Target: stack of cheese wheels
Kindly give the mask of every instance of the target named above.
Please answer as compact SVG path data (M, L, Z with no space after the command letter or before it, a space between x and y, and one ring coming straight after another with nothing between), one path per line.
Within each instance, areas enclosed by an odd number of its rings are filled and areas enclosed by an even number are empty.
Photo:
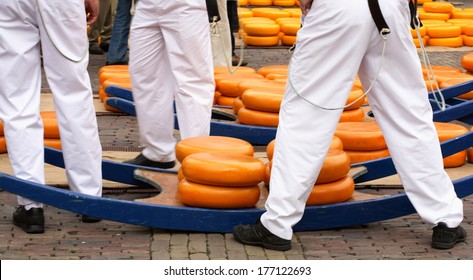
M467 78L466 74L463 73L461 69L455 67L438 65L433 65L429 67L422 67L423 74L424 80L427 90L431 91L433 90L437 90L443 82L453 79Z
M340 122L336 129L335 134L343 143L343 148L350 158L352 164L381 158L389 156L389 152L381 130L378 124L374 121L367 121L363 122Z
M103 103L106 110L113 112L123 112L118 109L111 106L107 105L107 100L110 96L104 91L107 87L112 85L132 90L131 82L128 70L128 65L108 65L100 68L99 71L99 97Z
M242 102L237 114L239 122L242 124L258 126L269 126L276 127L279 122L279 109L283 94L285 90L285 83L278 82L273 80L264 79L262 80L249 80L243 81L238 84L238 88Z
M469 163L473 163L473 147L471 147L467 149L467 155L468 161ZM470 132L473 132L473 127L471 127Z
M353 86L351 91L346 102L346 107L343 111L339 121L342 122L351 122L355 121L360 122L364 121L365 117L365 113L361 106L365 103L364 91L358 87Z
M453 12L454 7L451 3L445 2L425 2L427 3L423 3L422 8L423 12L419 13L419 18L422 20L427 19L442 20L447 21L451 16L452 10Z
M417 30L411 28L411 33L413 40L414 43L417 48L420 48L421 46L420 42L422 39L422 43L425 47L427 45L427 41L429 37L427 35L427 27L425 26L421 26L423 27L419 27L419 33L418 35ZM420 40L419 38L420 35Z
M252 18L242 19L243 24L241 25L244 33L243 37L243 41L246 45L251 46L266 47L279 45L279 39L280 27L273 19L268 17L267 15L263 16L263 12L262 8L259 14L254 8L253 11L254 17ZM263 11L269 13L270 8L266 8L268 11ZM256 18L260 18L260 20L255 20ZM278 9L274 10L282 11Z
M56 118L56 115L54 111L44 111L40 113L43 122L44 130L44 146L45 146L57 149L61 149L61 144L59 132L58 122ZM7 153L6 139L4 133L3 123L0 120L0 153Z
M216 104L223 106L233 106L234 99L241 95L238 88L238 84L243 81L254 80L264 80L264 77L256 73L255 69L243 67L243 69L232 74L228 73L216 74L214 78L215 80L216 89L215 93L216 97ZM251 69L252 71L245 69Z
M57 149L61 149L61 142L60 138L58 122L57 120L56 113L53 111L42 111L44 112L40 112L43 123L44 129L44 146L45 146Z
M351 198L353 194L355 186L353 179L348 175L350 168L350 160L348 155L343 149L342 141L338 137L334 137L317 179L306 204L309 205L318 205L338 203L343 202ZM274 151L275 139L268 144L266 151L269 160L266 166L265 184L270 187L270 177L272 165L272 159Z
M451 18L454 19L473 19L473 9L471 8L467 8L463 9L455 9L452 11Z
M280 18L275 21L280 25L281 33L280 37L282 45L291 46L295 44L296 40L297 33L301 27L301 23L300 18L292 17L288 17L290 18Z
M264 163L258 159L253 157L255 148L249 143L240 139L221 136L200 136L183 139L176 144L176 158L181 164L178 174L179 183L178 194L183 203L190 206L214 208L236 208L253 207L259 198L260 191L258 183L264 180Z
M444 24L446 25L434 25L427 28L427 34L428 36L427 45L432 46L456 47L462 47L463 45L462 30L460 25Z
M257 70L257 73L263 76L267 79L277 81L286 81L288 76L288 65L266 65L268 66L263 66Z
M461 36L463 40L463 45L466 46L473 46L473 19L466 19L459 18L455 19L450 19L446 22L453 25L461 26Z
M469 132L467 128L458 124L450 123L434 122L437 131L440 143L457 137ZM447 157L443 158L444 168L450 168L459 167L465 164L466 159L468 151L464 150Z

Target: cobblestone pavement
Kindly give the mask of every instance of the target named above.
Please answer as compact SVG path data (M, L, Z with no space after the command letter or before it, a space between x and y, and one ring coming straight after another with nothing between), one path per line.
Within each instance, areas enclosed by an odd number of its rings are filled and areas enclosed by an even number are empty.
M15 196L0 190L0 260L49 259L152 260L376 260L382 259L399 260L417 259L430 260L473 260L473 243L471 239L450 250L435 250L430 248L431 229L415 214L380 222L346 228L294 233L293 248L285 252L278 252L250 246L245 246L235 242L231 234L200 233L155 229L107 221L94 224L81 224L79 215L49 206L45 206L46 224L46 233L38 235L29 235L12 225L11 215L16 205ZM135 117L112 113L98 115L100 135L104 150L125 150L135 151L139 149L136 121ZM244 54L249 67L258 68L265 65L280 64L287 64L291 55L286 48L246 48ZM447 49L442 48L429 48L429 57L433 65L446 65L460 67L460 59L463 54L473 52L472 48ZM105 55L91 55L89 68L95 93L98 93L98 69L104 65ZM463 226L473 236L473 197L464 199L465 217ZM146 196L148 194L125 192L106 192L104 196L125 199L132 199ZM391 194L401 191L397 186L391 187L373 188L368 192L382 194ZM50 92L46 82L43 86L43 92ZM465 7L472 1L457 1L465 3Z

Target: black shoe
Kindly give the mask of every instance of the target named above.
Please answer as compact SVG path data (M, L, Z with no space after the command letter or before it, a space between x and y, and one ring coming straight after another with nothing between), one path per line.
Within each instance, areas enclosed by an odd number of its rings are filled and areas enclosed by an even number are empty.
M27 233L33 233L31 234L40 233L44 233L44 224L45 222L44 213L42 208L33 208L26 210L25 206L19 206L13 214L13 224L19 227Z
M90 43L89 46L89 53L92 54L104 54L104 52L101 48L98 43L94 42L95 43Z
M107 42L103 42L105 43L101 43L99 46L104 52L108 52L110 44Z
M122 61L124 62L113 62L109 63L111 62L106 62L106 65L128 65L128 62L126 61Z
M101 221L103 219L87 215L82 215L82 219L81 217L83 223L96 223Z
M256 224L248 225L238 225L234 228L233 235L235 239L241 243L248 245L260 246L261 247L273 250L282 251L291 250L291 240L283 239L273 234L263 226L259 220Z
M144 155L140 153L136 158L129 160L123 162L125 163L132 164L142 166L150 167L154 167L164 169L169 169L174 167L175 165L175 161L165 162L158 162L147 159Z
M438 225L433 228L432 242L431 247L437 249L450 249L454 247L457 243L465 241L467 234L465 230L460 226L453 228L448 228L446 224L441 221Z

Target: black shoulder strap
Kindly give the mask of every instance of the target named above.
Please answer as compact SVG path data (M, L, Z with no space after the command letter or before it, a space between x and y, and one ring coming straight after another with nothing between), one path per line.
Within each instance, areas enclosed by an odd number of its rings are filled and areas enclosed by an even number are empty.
M421 21L417 18L417 0L412 0L410 1L409 2L409 7L411 18L411 20L410 25L413 30L414 28L415 30L416 26L422 27L423 26Z
M390 33L390 30L384 18L379 5L378 0L368 0L368 4L370 9L370 12L379 32L381 35L385 35Z

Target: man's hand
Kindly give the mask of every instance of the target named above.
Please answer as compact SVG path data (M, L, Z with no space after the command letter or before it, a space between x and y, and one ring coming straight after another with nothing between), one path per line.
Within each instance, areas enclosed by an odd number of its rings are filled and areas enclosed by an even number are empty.
M307 14L311 7L313 2L313 0L300 0L300 7L303 15L307 15Z
M99 13L99 0L84 0L85 4L86 12L88 15L87 20L87 24L89 25L96 21L97 18Z

